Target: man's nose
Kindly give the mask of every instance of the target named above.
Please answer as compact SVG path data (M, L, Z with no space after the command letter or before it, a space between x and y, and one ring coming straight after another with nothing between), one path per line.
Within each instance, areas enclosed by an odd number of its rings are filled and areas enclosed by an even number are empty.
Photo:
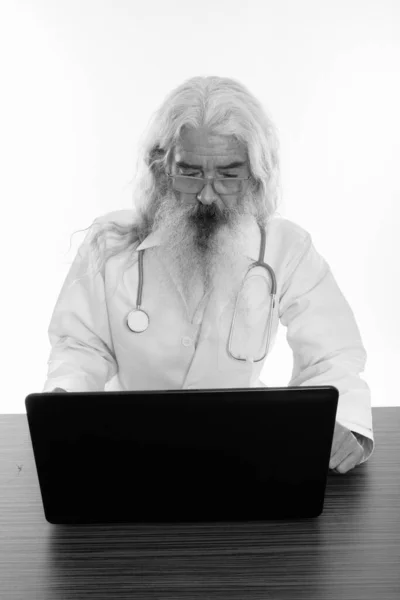
M213 186L212 181L208 181L203 189L198 195L201 202L206 205L210 205L217 200L217 196L213 188Z

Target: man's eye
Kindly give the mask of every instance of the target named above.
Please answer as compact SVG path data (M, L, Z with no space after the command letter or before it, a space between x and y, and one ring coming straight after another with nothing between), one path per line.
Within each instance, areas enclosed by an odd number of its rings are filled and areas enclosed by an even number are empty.
M185 176L197 176L195 172L189 172L182 168L179 168L179 174Z

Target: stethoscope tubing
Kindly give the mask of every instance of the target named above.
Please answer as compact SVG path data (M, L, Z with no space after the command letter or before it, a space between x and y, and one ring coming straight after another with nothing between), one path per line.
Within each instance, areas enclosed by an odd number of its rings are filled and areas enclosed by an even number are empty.
M260 251L258 261L254 262L248 269L244 278L240 289L237 295L235 305L234 312L227 344L227 353L234 359L244 362L257 363L265 359L268 353L270 342L272 323L272 317L275 306L275 302L277 287L276 277L273 268L263 261L265 252L266 238L265 229L260 226L261 240ZM240 293L245 283L248 273L254 268L259 266L266 269L267 269L271 278L271 304L266 328L267 332L267 342L264 355L257 360L237 357L232 354L231 347L231 341L235 323L237 310L237 305L240 295ZM265 338L265 334L264 332L263 341Z

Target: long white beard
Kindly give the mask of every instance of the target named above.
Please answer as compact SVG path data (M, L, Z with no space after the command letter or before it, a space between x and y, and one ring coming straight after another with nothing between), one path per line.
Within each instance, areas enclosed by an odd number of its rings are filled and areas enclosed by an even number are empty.
M246 254L249 231L256 218L251 212L251 199L247 197L239 207L224 214L217 208L215 217L201 217L203 213L213 211L212 207L205 207L197 200L191 205L181 205L173 192L168 192L156 215L153 231L161 229L162 245L153 249L173 279L185 302L191 319L201 300L212 292L228 300L235 298L251 260Z

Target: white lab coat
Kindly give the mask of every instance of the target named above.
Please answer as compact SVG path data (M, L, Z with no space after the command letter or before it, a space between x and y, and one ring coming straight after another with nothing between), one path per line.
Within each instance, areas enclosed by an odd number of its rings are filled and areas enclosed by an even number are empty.
M131 333L126 324L126 316L136 304L138 277L137 252L134 264L123 273L128 256L127 251L109 259L104 270L94 278L84 273L94 260L88 245L89 231L70 269L55 305L48 332L52 348L48 363L48 375L43 390L48 393L57 386L71 392L78 391L222 388L264 386L259 377L264 361L252 364L235 360L228 355L226 346L233 313L234 304L227 299L211 296L200 308L192 324L186 319L183 300L172 279L165 276L165 268L152 253L151 248L162 243L159 233L149 235L135 250L144 249L144 279L142 307L150 316L150 325L144 333ZM273 349L279 322L287 328L287 340L293 352L293 372L288 386L334 385L340 392L336 420L355 433L365 449L362 463L372 455L374 444L370 388L360 376L366 364L366 354L352 310L339 288L327 263L315 249L310 234L293 222L280 216L275 216L268 225L264 260L275 270L277 290L269 352ZM132 222L134 218L133 210L118 210L98 218L95 224L112 220L123 223ZM254 229L248 237L248 257L258 261L261 234L254 221ZM258 266L254 271L266 276L270 290L271 283L267 272ZM244 333L243 340L251 337Z

